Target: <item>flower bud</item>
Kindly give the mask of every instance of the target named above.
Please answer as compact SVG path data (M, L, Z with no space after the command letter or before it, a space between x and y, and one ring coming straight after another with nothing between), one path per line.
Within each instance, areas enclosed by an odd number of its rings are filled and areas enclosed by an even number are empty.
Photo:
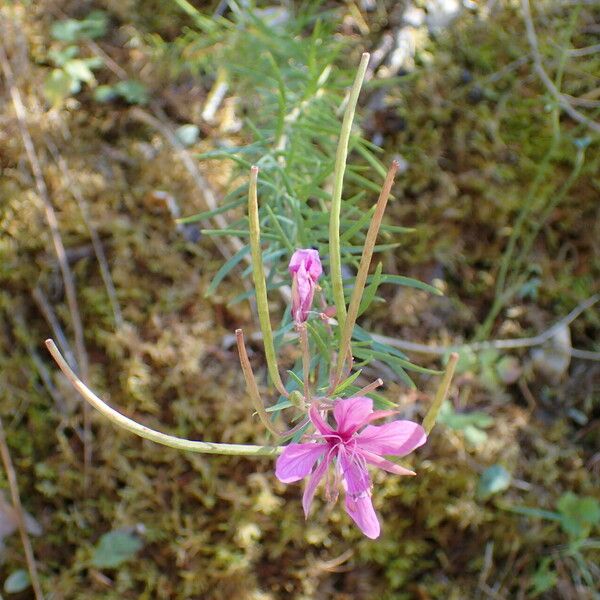
M289 271L292 278L292 317L296 324L304 323L312 306L314 295L318 280L322 273L322 268L320 258L317 250L309 249L300 249L293 254L289 264Z

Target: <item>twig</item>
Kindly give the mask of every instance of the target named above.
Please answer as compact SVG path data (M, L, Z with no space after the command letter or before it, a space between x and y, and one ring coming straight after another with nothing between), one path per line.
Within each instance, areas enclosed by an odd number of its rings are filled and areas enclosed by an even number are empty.
M92 244L100 269L100 271L113 312L116 327L119 329L123 326L123 321L122 312L118 300L107 259L102 244L101 240L93 224L89 211L88 204L84 198L78 185L71 176L66 162L55 145L51 140L47 139L46 144L49 150L57 164L64 178L69 189L77 204L85 224L89 232Z
M539 51L538 42L531 14L529 0L521 0L523 16L525 22L528 41L530 46L534 62L534 68L540 78L548 91L555 99L562 109L573 119L587 126L596 133L600 133L600 124L590 119L575 109L568 100L556 87L546 72L543 66L541 56Z
M580 314L591 307L600 300L600 294L596 294L575 307L570 313L540 334L534 337L476 342L469 344L456 345L441 347L411 342L377 334L372 334L372 338L378 342L384 343L402 350L431 355L443 355L448 352L466 350L479 351L492 348L497 349L513 349L538 346L543 344L553 337L558 330L574 321ZM596 359L596 353L576 349L572 349L571 354L580 358Z
M558 329L571 323L583 312L600 300L600 294L596 294L578 305L573 311L537 336L524 338L517 338L494 340L447 346L438 346L425 344L378 334L371 333L372 339L377 342L389 345L404 351L433 356L442 356L450 352L459 352L465 350L479 351L489 349L499 349L506 350L531 347L542 345L552 337ZM600 353L572 348L570 352L571 356L582 359L595 360L600 359ZM235 342L234 336L227 335L223 337L222 346L229 349ZM249 337L253 341L262 341L262 336L260 332L255 332ZM283 339L287 341L294 339L293 334L286 334Z
M77 364L71 346L63 331L59 321L53 308L40 287L36 285L32 292L32 296L35 302L47 323L54 336L57 340L58 346L66 357L68 363L76 370Z
M70 383L83 398L114 424L141 437L175 449L199 453L244 456L273 456L279 454L284 448L277 446L265 446L215 443L199 441L194 441L162 433L142 425L118 412L107 404L92 392L76 375L65 360L52 340L48 339L45 343L50 353Z
M35 181L38 194L44 206L46 219L48 223L64 283L68 306L75 339L75 347L79 372L84 381L88 379L88 359L85 347L83 327L79 310L74 279L67 260L65 249L60 232L56 215L51 202L38 157L36 153L33 141L27 126L26 111L3 43L0 41L0 60L5 79L10 93L22 139ZM84 472L87 473L91 460L90 420L89 409L85 403L83 409L84 431ZM6 30L2 28L2 39L6 39Z
M9 451L3 426L2 420L0 417L0 452L5 470L16 515L21 538L31 582L34 592L36 600L43 600L44 598L35 561L33 550L28 534L24 514L23 508L21 503L16 475Z
M581 57L600 52L600 44L596 44L590 46L579 48L573 48L567 50L568 55L572 57Z
M245 346L243 332L240 328L235 331L240 362L246 383L247 390L253 404L255 410L266 429L276 436L282 435L274 426L271 422L263 404L247 353Z
M399 161L393 161L389 169L377 202L375 211L369 225L357 274L355 280L348 308L346 319L344 323L340 322L341 334L335 375L332 385L333 389L337 386L341 379L345 364L349 360L352 365L352 355L351 338L359 311L376 241L395 177L399 167Z

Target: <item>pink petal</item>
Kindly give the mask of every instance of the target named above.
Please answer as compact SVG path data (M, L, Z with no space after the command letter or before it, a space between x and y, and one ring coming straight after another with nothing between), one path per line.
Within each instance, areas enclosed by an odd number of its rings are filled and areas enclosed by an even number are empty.
M356 438L358 446L362 449L381 455L389 454L399 456L404 456L425 443L427 438L425 431L419 424L406 420L399 420L379 426L367 426Z
M380 525L373 507L370 494L366 492L358 496L346 495L345 505L346 511L365 535L372 539L378 538L380 534Z
M300 266L304 266L309 275L314 282L318 280L322 273L322 267L318 251L313 249L300 249L295 251L291 258L289 265L289 271L291 276L299 270Z
M289 483L297 481L307 476L311 471L318 458L323 455L327 448L327 444L315 443L310 443L306 444L288 444L276 461L276 468L275 473L277 478L284 483Z
M334 406L334 416L338 426L338 432L341 434L349 434L353 433L368 421L369 416L373 413L373 402L371 398L358 396L351 398L337 400Z
M349 495L355 495L370 490L371 484L370 478L364 461L359 462L356 454L352 455L349 451L340 449L338 451L338 460L341 467L344 480L345 487Z
M310 478L306 486L303 496L303 507L306 519L309 515L311 506L317 486L320 482L325 474L330 463L330 461L326 456L317 466Z
M415 472L405 468L391 461L385 459L378 455L368 451L361 449L359 453L363 456L367 463L371 464L388 472L403 476L416 476Z
M311 421L317 430L323 435L337 435L337 432L332 429L326 422L321 415L316 403L313 403L309 410L309 416Z

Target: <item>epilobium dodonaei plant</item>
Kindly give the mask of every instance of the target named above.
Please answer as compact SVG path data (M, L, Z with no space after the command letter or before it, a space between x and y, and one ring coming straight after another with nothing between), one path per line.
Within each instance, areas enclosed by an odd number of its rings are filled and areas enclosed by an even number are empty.
M261 397L245 347L242 329L236 331L238 351L249 397L262 424L276 438L276 444L269 446L215 443L183 439L150 429L114 410L98 397L76 376L51 340L46 341L49 350L63 372L84 399L117 425L147 439L181 450L213 454L253 456L278 456L274 473L281 482L292 483L308 477L302 504L307 518L317 486L324 480L327 500L335 501L341 488L345 494L345 510L367 537L379 537L380 526L371 501L372 489L368 466L376 467L397 475L415 475L412 471L384 457L406 455L425 443L450 384L458 356L451 355L434 400L422 424L396 418L398 411L393 404L374 391L383 384L381 378L359 389L355 384L362 371L355 369L355 356L367 360L378 357L378 351L369 349L369 340L355 336L357 318L363 309L365 296L374 294L373 282L366 288L371 261L382 219L398 167L395 161L389 168L369 225L356 275L350 286L342 278L342 249L340 239L340 217L343 181L353 116L369 57L364 54L347 102L335 162L331 203L329 207L329 241L326 256L313 249L297 249L291 253L288 269L291 286L290 324L273 334L267 299L267 279L265 275L258 202L258 167L251 167L248 200L248 219L253 282L268 374L279 395L278 402L267 409ZM299 346L299 366L291 370L285 384L280 375L276 348L295 339ZM286 430L277 425L277 414L292 409L297 425ZM397 356L398 366L416 368L403 357ZM381 419L389 420L376 426Z

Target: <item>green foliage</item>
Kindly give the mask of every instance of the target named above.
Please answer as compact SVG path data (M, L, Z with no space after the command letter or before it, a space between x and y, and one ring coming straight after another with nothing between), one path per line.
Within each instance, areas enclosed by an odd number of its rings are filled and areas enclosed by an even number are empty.
M505 490L509 487L512 479L511 475L505 468L497 464L488 468L482 473L477 486L477 497L481 500L486 500L493 495Z
M120 98L130 104L144 105L148 103L149 97L147 89L142 83L134 80L124 80L112 85L102 85L97 87L94 93L94 99L99 102L109 102L114 100Z
M224 147L196 156L200 160L216 159L233 161L246 179L251 164L259 167L259 216L262 240L269 244L263 250L263 261L271 268L266 287L272 290L289 283L287 264L294 249L313 247L320 251L326 273L328 269L329 187L341 124L340 113L345 91L352 81L357 62L341 60L341 55L349 50L347 43L334 35L332 14L317 11L313 5L303 5L293 14L284 9L275 13L249 9L242 10L232 2L233 19L217 21L208 29L200 23L200 32L188 32L170 44L155 42L165 57L193 72L218 71L243 101L246 131L252 142L242 147ZM362 137L357 127L351 134L349 148L353 159L347 167L341 218L342 263L350 270L356 269L372 212L364 210L366 197L374 201L387 170L378 157L381 151ZM355 355L365 364L373 360L381 360L391 366L408 386L414 385L405 370L420 370L387 345L374 345L368 332L362 331L354 340L365 342ZM359 310L363 314L377 298L376 292L380 284L407 285L439 294L437 289L410 278L384 274L379 266L371 278ZM339 342L318 323L310 329L312 346L328 366ZM207 291L210 296L241 262L243 253L239 252L220 268ZM246 239L248 227L245 215L232 221L229 229L212 232L217 235L233 234ZM224 199L224 206L234 208L245 203L247 186L239 186ZM393 234L407 232L407 228L389 227L383 225L380 236L387 242ZM324 302L330 307L334 303L328 279L321 281ZM375 249L380 252L397 246L392 243L380 243ZM208 216L202 213L181 220L191 222ZM280 331L290 326L289 315L280 323ZM233 299L231 305L250 296L251 291ZM352 288L353 278L345 282L347 296Z
M56 40L64 42L74 42L89 39L95 39L105 35L108 23L108 18L106 13L99 10L94 10L82 20L70 19L61 20L53 24L51 30L52 37Z
M600 502L595 498L587 496L582 498L571 492L566 492L559 500L557 505L561 526L571 539L582 539L588 537L593 527L597 526L600 522Z
M558 577L555 571L551 569L552 558L546 557L541 562L531 579L531 590L530 588L531 597L535 598L554 587L558 581Z
M113 531L103 535L100 540L93 553L91 560L91 564L98 568L116 568L131 559L141 548L143 544L139 537L125 531Z
M52 37L59 42L69 43L69 45L52 48L47 54L55 67L46 77L43 88L44 95L50 104L56 107L61 105L68 97L78 94L85 84L92 88L96 86L96 81L93 71L103 66L103 59L96 57L80 58L80 48L74 42L100 37L105 34L108 20L105 13L101 11L94 11L82 20L68 19L54 23L51 29Z
M493 418L485 413L476 411L465 413L456 412L451 402L445 400L440 410L437 421L456 431L461 431L464 435L466 441L475 446L482 444L487 440L487 434L484 429L489 428L494 422Z
M97 83L92 70L100 68L103 64L102 60L96 57L86 58L78 58L79 50L76 46L69 46L61 50L50 51L49 56L56 66L46 78L43 89L46 99L54 106L59 106L67 98L80 92L84 84L94 87Z

